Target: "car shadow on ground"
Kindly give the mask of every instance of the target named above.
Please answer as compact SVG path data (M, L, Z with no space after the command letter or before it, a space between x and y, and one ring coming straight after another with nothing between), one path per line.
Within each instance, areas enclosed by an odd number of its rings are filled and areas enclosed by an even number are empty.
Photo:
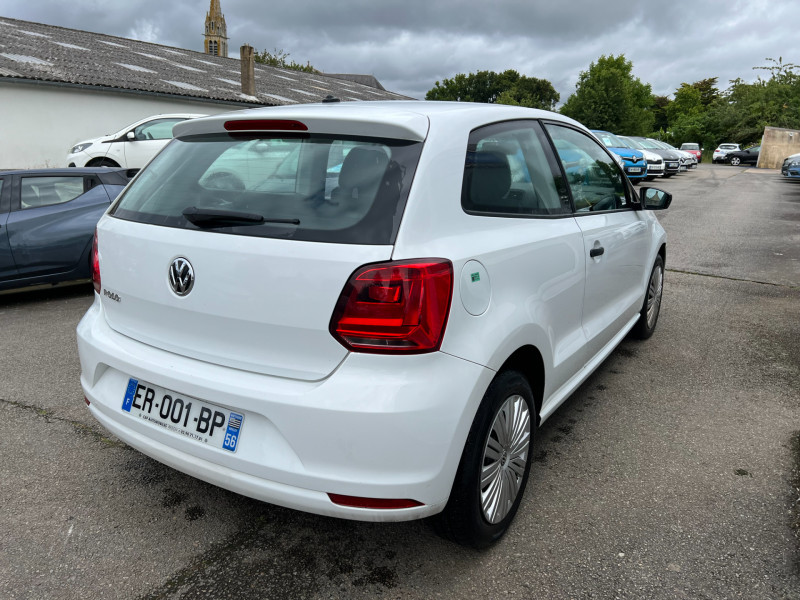
M63 300L69 300L81 297L90 297L94 291L91 282L83 282L78 284L53 286L52 285L40 286L34 286L30 289L20 289L0 292L0 308L44 302L49 302Z

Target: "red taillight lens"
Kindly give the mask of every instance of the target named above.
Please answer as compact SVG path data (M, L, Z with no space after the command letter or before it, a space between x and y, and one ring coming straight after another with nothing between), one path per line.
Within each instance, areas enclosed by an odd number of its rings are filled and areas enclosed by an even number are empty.
M449 313L453 282L452 262L442 259L423 259L367 265L359 269L350 277L341 294L330 323L330 330L333 336L349 350L364 352L391 353L421 353L439 350Z
M98 240L97 230L95 230L92 251L92 278L94 289L98 294L101 292L101 280L99 263Z
M329 493L328 495L332 502L339 505L357 508L382 509L401 509L422 506L424 505L416 500L406 499L394 499L366 498L342 495Z

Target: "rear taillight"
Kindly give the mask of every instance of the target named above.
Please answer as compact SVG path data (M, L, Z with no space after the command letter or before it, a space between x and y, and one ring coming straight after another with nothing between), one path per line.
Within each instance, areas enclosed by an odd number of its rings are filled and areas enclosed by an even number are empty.
M440 347L448 317L453 285L453 269L450 261L442 259L421 259L366 265L354 272L342 291L330 322L330 330L333 336L349 350L363 352L386 353L419 353L435 351Z
M91 263L92 267L92 278L94 289L98 294L101 292L101 280L99 264L98 245L98 239L97 230L95 230L92 251L92 259Z

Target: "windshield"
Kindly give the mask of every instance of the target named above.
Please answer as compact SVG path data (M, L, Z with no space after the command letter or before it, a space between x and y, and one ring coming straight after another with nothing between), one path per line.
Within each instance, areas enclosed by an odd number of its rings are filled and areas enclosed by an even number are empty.
M693 143L685 143L681 145L681 149L684 150L699 150L699 144Z
M388 244L393 243L422 146L421 142L312 135L286 135L278 137L231 136L227 133L174 139L139 175L113 206L109 214L122 219L176 228L195 229L239 235L287 238L310 241L362 244Z
M632 139L625 136L617 136L623 142L625 147L641 150L645 148L639 144L638 141Z
M611 133L602 131L592 131L601 141L607 148L622 148L627 147L621 140L619 137Z
M655 140L643 138L636 140L642 148L654 150L663 150L664 148Z

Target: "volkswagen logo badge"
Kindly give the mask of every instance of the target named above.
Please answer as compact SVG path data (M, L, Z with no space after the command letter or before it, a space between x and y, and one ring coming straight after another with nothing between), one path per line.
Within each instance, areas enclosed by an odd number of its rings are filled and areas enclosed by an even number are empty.
M186 296L192 290L194 283L194 273L193 268L189 261L183 257L179 257L173 260L169 268L169 274L168 276L170 285L174 293L179 296Z

